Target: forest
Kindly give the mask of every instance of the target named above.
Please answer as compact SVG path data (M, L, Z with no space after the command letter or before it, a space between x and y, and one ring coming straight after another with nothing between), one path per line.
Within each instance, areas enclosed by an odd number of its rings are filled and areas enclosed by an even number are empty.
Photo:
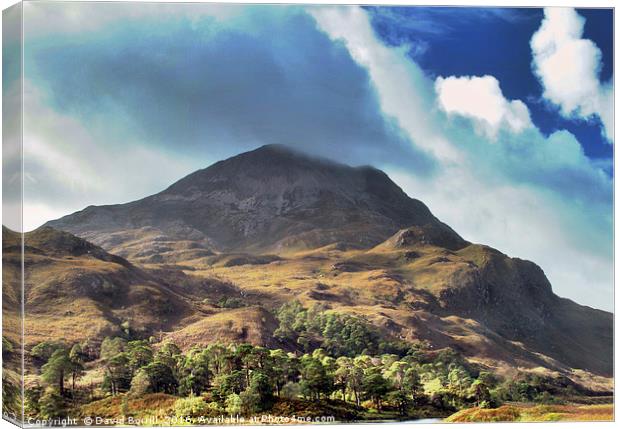
M88 404L101 404L91 410L114 416L115 412L105 411L106 399L120 398L119 413L127 416L129 400L161 393L174 400L170 407L176 416L194 423L205 417L259 415L263 413L292 413L302 416L319 412L340 421L445 417L458 410L472 407L495 408L507 401L559 402L561 397L576 393L569 380L550 379L527 374L505 379L467 362L455 351L449 348L434 351L425 341L413 344L382 337L378 329L361 317L325 311L319 305L307 310L294 300L277 310L279 326L274 335L282 348L270 348L245 344L212 344L194 347L185 352L172 342L157 343L154 337L146 339L135 338L129 325L124 337L105 338L98 347L92 342L71 344L49 341L40 342L29 351L29 358L40 374L36 381L27 383L24 404L27 417L47 419L85 415ZM91 368L103 369L99 377L93 376Z

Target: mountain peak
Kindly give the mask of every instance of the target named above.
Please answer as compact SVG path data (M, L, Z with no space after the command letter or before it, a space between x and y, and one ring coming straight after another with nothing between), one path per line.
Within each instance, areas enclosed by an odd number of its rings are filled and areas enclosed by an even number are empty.
M423 203L408 196L383 171L370 167L354 167L306 154L288 146L276 144L263 146L219 162L186 176L158 194L127 204L103 207L92 207L48 224L82 236L104 247L113 238L114 246L125 241L134 241L137 235L151 234L159 240L189 240L219 251L263 251L278 252L292 249L315 248L335 243L356 247L372 247L382 242L401 229L412 226L433 225L460 239L456 233L436 219Z

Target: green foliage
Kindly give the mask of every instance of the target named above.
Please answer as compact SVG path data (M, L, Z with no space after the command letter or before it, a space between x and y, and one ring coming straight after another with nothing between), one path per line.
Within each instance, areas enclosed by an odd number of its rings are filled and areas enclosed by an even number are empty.
M2 355L4 359L6 359L14 352L14 348L13 345L6 337L2 336Z
M179 363L183 360L182 352L176 344L169 342L167 342L157 351L154 357L154 361L162 364L170 368L173 374L177 374Z
M269 409L271 406L273 398L272 385L270 379L265 373L258 371L253 371L250 380L250 384L245 392L249 397L251 394L251 400L256 400L256 404L253 405L253 409L256 409L256 412L261 411L265 409ZM246 399L250 401L250 398Z
M202 397L191 396L187 398L182 398L177 400L174 405L175 415L178 417L189 417L194 418L203 416L207 414L209 410L208 404L204 401Z
M223 297L217 303L219 307L230 309L241 308L246 306L245 302L241 299L236 297Z
M249 415L257 413L261 411L264 404L261 403L260 395L253 391L248 389L239 394L239 396L241 403L241 413L245 415Z
M301 371L300 369L301 380L300 384L302 393L307 398L316 400L320 399L322 395L329 395L334 389L334 383L333 378L327 373L326 369L319 360L311 356L305 355L301 360Z
M377 409L381 409L382 398L391 390L390 382L382 376L380 368L374 367L367 370L362 380L362 389L365 398L373 401Z
M40 406L41 398L45 390L40 385L35 385L35 386L25 389L24 396L24 411L27 416L32 417L37 417L40 413Z
M57 349L51 355L46 364L43 365L41 375L42 380L49 385L56 386L58 394L61 396L65 393L64 383L67 376L73 369L73 364L69 356L69 353L64 349Z
M127 353L121 352L105 360L105 371L103 388L109 390L112 395L115 395L119 393L128 391L131 386L132 374Z
M100 358L106 360L111 358L125 351L125 348L128 342L124 339L119 337L109 338L111 337L107 337L101 342L100 353Z
M171 368L162 362L156 361L144 367L144 369L148 376L150 381L150 390L153 392L161 392L171 394L175 394L178 387L178 383Z
M225 400L225 408L226 412L233 416L241 413L242 409L242 401L239 395L235 393L231 393Z
M191 350L185 358L181 360L180 367L179 394L186 396L199 394L207 390L210 386L212 375L209 365L209 357L207 349L198 349L196 348Z
M48 419L60 418L66 415L66 405L64 398L54 388L47 388L39 400L39 415L41 418Z
M276 315L279 321L279 326L274 333L274 336L283 342L298 344L302 350L309 352L318 346L334 357L345 356L353 357L362 354L396 353L400 355L406 354L409 346L399 341L387 341L383 339L378 330L361 317L325 311L317 306L306 310L297 300L282 305Z
M19 386L9 379L5 371L3 371L2 378L2 400L3 412L12 413L16 415L20 412L20 391Z
M233 370L228 373L220 374L215 380L215 385L214 394L222 400L233 393L239 394L246 388L246 379L245 372L240 370Z
M295 382L287 382L281 389L280 395L285 398L290 399L295 399L302 395L302 390L300 384Z
M100 352L104 368L104 380L101 387L113 395L130 391L120 401L121 412L126 414L130 397L136 399L150 393L162 393L183 396L173 405L177 416L192 417L224 413L247 415L260 413L285 404L318 402L323 405L336 402L372 408L376 412L398 413L403 416L411 415L418 408L433 407L444 411L476 406L482 409L495 407L505 400L552 402L554 392L567 391L572 388L570 380L551 380L527 374L511 381L503 381L489 373L477 371L452 349L430 350L422 342L404 350L401 343L387 343L379 341L380 336L364 319L325 311L319 307L306 310L296 301L282 307L278 313L280 324L276 335L289 347L296 344L306 350L305 354L268 349L247 344L212 344L206 347L195 347L184 353L173 343L167 342L154 352L152 341L128 341L123 338L107 338L102 342ZM54 407L66 411L65 397L75 402L75 381L83 373L83 364L92 353L81 344L73 345L69 352L62 344L42 343L33 348L36 356L49 356L42 368L41 379L48 389L34 388L26 392L26 410L29 415L52 415ZM72 395L66 394L65 380L72 380Z
M54 352L59 349L63 349L66 347L61 343L53 341L43 341L32 348L30 354L36 362L43 363L47 362Z
M126 347L130 368L135 371L149 364L153 361L154 354L150 346L147 341L141 340L139 341L132 341L128 343Z
M139 397L151 391L151 383L150 378L148 374L145 370L141 368L135 374L131 381L130 393L132 396Z

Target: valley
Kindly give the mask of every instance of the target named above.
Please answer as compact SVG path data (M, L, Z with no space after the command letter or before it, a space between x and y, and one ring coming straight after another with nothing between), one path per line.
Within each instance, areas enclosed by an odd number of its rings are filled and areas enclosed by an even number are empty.
M129 204L85 208L24 235L25 380L31 416L86 415L129 416L143 400L153 404L152 414L197 417L233 413L250 416L268 412L312 416L331 413L341 421L445 417L462 408L495 409L510 401L561 404L613 395L613 315L557 296L542 269L532 262L510 257L486 245L470 243L435 217L423 203L406 195L386 174L371 167L351 167L298 153L281 146L265 146L189 175L158 194ZM4 338L14 348L5 367L14 385L18 373L16 352L21 342L18 285L21 259L21 235L3 228Z

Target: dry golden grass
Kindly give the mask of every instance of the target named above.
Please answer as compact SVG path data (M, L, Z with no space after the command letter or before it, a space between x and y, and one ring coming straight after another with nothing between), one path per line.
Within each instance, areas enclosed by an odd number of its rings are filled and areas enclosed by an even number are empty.
M178 269L148 264L148 268L161 268L158 278L136 268L83 254L75 256L64 251L51 256L33 252L28 255L26 348L46 339L64 340L69 343L121 334L120 323L129 322L132 329L146 336L153 335L158 339L175 341L183 348L220 341L247 342L270 346L277 323L271 313L284 303L297 299L307 308L319 304L331 311L363 316L390 337L413 342L425 340L437 349L449 346L461 351L466 358L499 372L512 368L528 371L540 371L548 375L566 368L528 345L509 340L486 328L486 322L479 322L465 310L451 313L443 310L443 292L458 290L483 265L492 262L492 271L502 270L515 262L484 246L472 245L455 252L426 244L404 249L384 244L369 250L349 250L333 245L314 250L280 255L283 259L267 263L229 266L224 262L240 255L214 255L197 260L181 261L177 266L186 266L185 274L192 277L191 287L170 273ZM596 377L582 370L567 375L575 381L594 390L607 391L612 383L610 377ZM233 294L248 307L233 310L218 307L218 300ZM214 279L232 285L224 292L213 287ZM92 293L103 285L114 292ZM4 322L15 324L15 317Z
M139 418L143 418L156 416L162 418L168 417L174 414L173 408L175 402L178 398L174 396L161 393L156 393L152 394L147 394L139 398L133 398L127 395L127 411L130 416ZM83 406L79 409L76 417L96 416L104 418L116 418L122 415L121 406L123 399L126 395L118 395L93 402Z
M191 324L179 330L164 335L164 341L172 341L183 349L188 349L194 346L205 346L211 343L219 342L228 343L237 343L246 342L266 346L274 344L273 333L277 325L273 316L260 307L247 307L238 309L224 310L215 314L200 318L197 322Z
M505 405L495 409L482 409L477 407L459 411L446 419L445 421L457 423L464 422L533 422L556 421L613 421L614 417L613 412L613 404L604 404L602 405L537 405L533 406L521 405Z

